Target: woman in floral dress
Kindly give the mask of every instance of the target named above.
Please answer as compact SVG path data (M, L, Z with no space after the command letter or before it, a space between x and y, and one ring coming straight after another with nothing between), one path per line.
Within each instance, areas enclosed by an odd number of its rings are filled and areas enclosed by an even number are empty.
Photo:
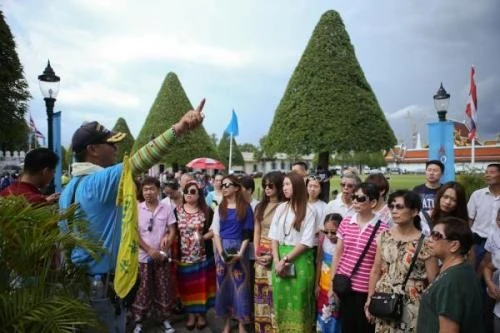
M178 285L181 302L189 316L185 326L190 330L194 328L203 329L207 324L205 315L208 309L214 305L215 297L215 270L212 246L212 233L209 229L213 213L205 202L202 189L200 189L196 182L190 182L184 187L183 198L183 204L177 208L178 224L180 239L180 260L178 264Z
M417 332L416 327L421 296L423 291L435 277L439 270L436 259L430 256L428 240L424 240L413 269L403 292L401 288L422 234L421 230L419 212L421 208L421 200L419 195L412 191L400 190L391 194L388 200L394 226L390 229L383 232L378 240L377 252L375 257L375 261L370 274L369 296L365 306L365 312L368 319L376 322L375 332L380 333L407 332ZM370 297L375 292L382 292L391 293L395 292L404 294L403 314L400 321L390 321L372 317L368 310Z
M278 204L284 200L282 188L284 178L281 172L270 172L263 177L262 182L262 187L264 190L263 198L256 208L255 215L254 244L257 244L255 251L255 275L254 300L255 333L271 333L276 331L276 329L273 311L271 277L272 279L272 272L271 265L272 261L271 248L271 241L268 237L269 230L274 213Z

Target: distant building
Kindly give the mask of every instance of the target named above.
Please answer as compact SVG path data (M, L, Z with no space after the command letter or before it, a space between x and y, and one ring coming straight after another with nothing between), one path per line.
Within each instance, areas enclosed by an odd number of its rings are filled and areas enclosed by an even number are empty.
M245 173L250 174L257 172L261 172L264 174L271 171L279 171L286 172L290 171L293 163L297 161L304 161L311 169L314 156L313 154L300 156L297 158L292 158L288 155L284 153L278 153L273 156L273 158L266 157L265 155L261 158L257 160L255 153L251 152L242 152L243 158L245 163L244 168Z

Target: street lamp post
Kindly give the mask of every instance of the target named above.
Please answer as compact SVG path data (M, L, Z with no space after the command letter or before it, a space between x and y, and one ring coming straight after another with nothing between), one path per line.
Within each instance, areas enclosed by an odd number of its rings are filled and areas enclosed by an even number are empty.
M54 106L59 89L60 77L56 75L50 64L50 60L48 63L43 73L38 76L40 88L41 92L44 97L46 107L48 126L47 130L48 136L48 147L52 152L57 152L54 146L53 135L53 128ZM52 179L45 192L47 194L51 194L55 192L55 188L54 179Z
M48 148L54 152L53 139L53 120L54 106L59 89L60 77L56 75L50 64L49 60L43 74L38 76L41 91L45 101L47 115L48 127Z
M439 121L446 121L446 114L449 106L450 98L450 94L448 94L444 88L442 82L440 86L440 87L435 95L434 96L433 95L435 108L438 114Z

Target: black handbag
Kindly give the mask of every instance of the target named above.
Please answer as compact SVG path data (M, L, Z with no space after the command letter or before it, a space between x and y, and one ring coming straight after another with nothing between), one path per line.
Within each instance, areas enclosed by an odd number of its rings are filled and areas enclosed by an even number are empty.
M335 274L332 283L332 288L336 295L340 298L344 298L352 292L352 288L351 279L360 267L361 263L369 249L370 246L380 226L381 222L380 219L376 224L371 234L369 239L355 265L349 277L344 274Z
M371 314L376 317L392 321L398 321L401 319L403 311L403 299L404 295L399 293L390 293L376 292L371 296L368 309ZM412 261L401 288L404 291L406 284L413 269L424 240L424 234L422 234L415 252L413 256Z

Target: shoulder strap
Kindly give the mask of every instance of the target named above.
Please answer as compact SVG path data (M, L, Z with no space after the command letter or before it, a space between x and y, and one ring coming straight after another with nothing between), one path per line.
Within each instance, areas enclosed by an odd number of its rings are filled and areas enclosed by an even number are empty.
M76 195L76 191L80 182L85 176L80 176L76 181L75 186L74 184L73 192L71 198L70 205L74 203L75 203Z
M433 226L433 222L430 216L427 211L426 211L422 209L421 211L430 229L432 230Z
M371 244L380 226L381 222L379 219L373 229L369 239L362 252L351 273L351 278L352 278L359 268L363 259L368 251Z
M402 285L402 289L403 291L405 287L411 273L413 269L419 253L423 244L423 241L425 237L426 236L422 233L420 237L419 242L417 246L416 250L413 256L412 261L409 268Z

